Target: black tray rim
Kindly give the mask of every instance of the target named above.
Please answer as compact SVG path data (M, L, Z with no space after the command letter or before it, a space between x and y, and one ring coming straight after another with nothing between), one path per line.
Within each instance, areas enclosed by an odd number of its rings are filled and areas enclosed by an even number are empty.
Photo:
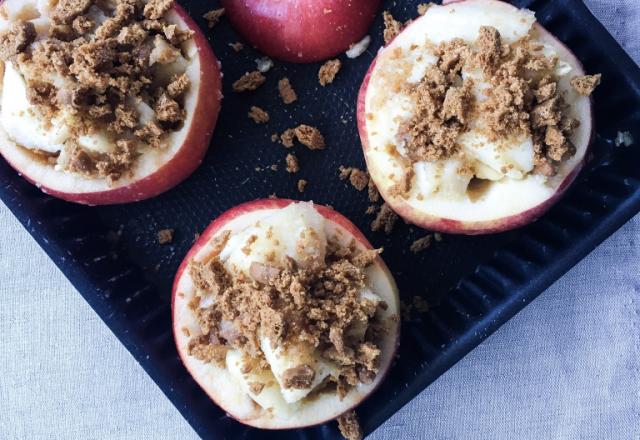
M640 212L640 190L636 192L617 205L595 229L572 247L564 250L562 258L549 265L535 277L529 280L527 289L521 289L498 311L492 311L486 315L474 326L470 327L458 344L444 347L436 361L430 364L434 374L418 376L407 389L398 396L394 405L387 405L370 424L363 426L366 433L371 433L430 384L474 349L589 254L599 245ZM24 200L16 186L29 189L32 185L20 177L18 185L0 185L0 199L41 248L121 343L173 404L201 438L205 430L191 414L188 407L179 401L178 394L152 359L142 351L124 323L114 318L110 312L109 299L98 289L80 263L73 258L69 258L71 254L57 242L48 238L55 226L31 219L38 218L38 207ZM583 26L589 25L593 44L606 47L610 57L622 70L635 71L635 80L628 83L640 95L640 68L581 0L564 0L574 8L583 9L573 18ZM543 0L533 0L529 8L535 10L536 3ZM479 262L477 272L486 262ZM583 170L581 175L589 171ZM1 159L3 167L5 160ZM458 285L464 281L465 276Z

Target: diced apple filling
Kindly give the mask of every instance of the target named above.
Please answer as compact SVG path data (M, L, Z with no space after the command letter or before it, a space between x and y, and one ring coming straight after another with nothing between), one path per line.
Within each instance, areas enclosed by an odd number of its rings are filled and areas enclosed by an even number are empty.
M197 289L197 312L202 330L211 346L223 349L217 359L231 374L245 393L264 409L274 408L281 413L293 413L312 392L320 390L332 383L339 394L361 383L371 383L377 372L376 363L380 353L377 348L373 329L377 324L378 307L384 307L380 297L371 290L365 270L375 259L377 251L358 251L353 243L338 246L338 239L327 234L328 226L324 217L319 214L312 203L296 203L283 208L232 234L222 234L209 261L191 262L191 276ZM197 356L200 351L192 348L191 354Z
M568 84L575 74L570 64L561 59L556 49L538 36L533 12L491 2L471 0L445 6L434 6L379 55L368 86L366 119L370 144L374 151L368 154L385 175L377 178L379 187L391 186L390 196L416 200L469 201L476 197L468 192L473 179L497 183L530 180L543 183L558 174L562 164L576 154L574 130L579 125L572 107L581 98Z
M186 115L186 103L191 84L188 72L195 49L191 40L192 32L179 27L169 1L158 19L139 20L145 6L116 7L108 2L87 2L57 2L38 0L5 0L0 7L0 55L3 67L0 126L10 140L23 148L48 157L57 171L113 181L132 173L141 154L166 148L172 133L181 131Z

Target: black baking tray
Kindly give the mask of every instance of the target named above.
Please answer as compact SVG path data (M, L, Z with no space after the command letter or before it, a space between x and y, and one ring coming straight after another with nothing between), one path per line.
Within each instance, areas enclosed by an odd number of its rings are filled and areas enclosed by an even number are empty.
M277 62L265 85L254 93L238 95L231 91L231 83L246 71L255 69L254 59L262 56L248 48L237 55L227 44L240 40L224 19L213 31L206 31L225 73L223 109L210 151L200 169L182 185L153 200L124 206L84 207L50 198L18 176L0 159L0 197L203 439L278 438L326 439L339 437L335 424L275 433L246 427L233 420L207 398L184 369L178 357L171 332L170 297L173 274L195 238L213 218L238 203L275 194L282 197L301 198L333 206L362 228L375 246L385 246L384 256L399 284L402 299L408 303L418 294L431 305L427 314L412 313L403 323L400 353L383 385L358 410L365 433L371 432L538 295L640 210L640 145L616 146L614 140L619 131L627 131L640 140L640 70L579 0L520 0L513 3L536 11L538 20L569 46L584 63L588 73L602 72L604 80L594 97L597 133L588 165L566 196L538 222L513 232L481 237L448 236L418 256L409 252L410 243L426 232L400 222L390 236L368 232L371 218L365 215L368 199L337 178L339 164L365 167L356 128L355 105L359 84L381 43L382 21L380 16L371 31L373 41L367 52L356 60L345 60L345 66L333 85L322 89L317 82L318 65L294 65ZM302 170L294 176L285 171L283 161L287 151L270 140L272 134L302 122L318 126L326 134L328 149L319 153L296 147ZM288 76L300 96L295 105L282 107L275 86L281 77ZM419 0L398 2L387 0L383 6L401 20L414 17ZM251 104L270 110L272 121L259 127L245 116ZM202 14L215 6L213 2L181 2L205 30ZM171 246L159 246L155 233L162 228L176 228L176 236ZM298 194L295 183L300 177L309 180L307 192ZM278 163L278 172L268 168Z

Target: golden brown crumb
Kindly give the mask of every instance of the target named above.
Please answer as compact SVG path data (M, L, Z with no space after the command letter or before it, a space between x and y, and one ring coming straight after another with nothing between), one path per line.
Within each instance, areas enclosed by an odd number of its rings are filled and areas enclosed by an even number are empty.
M279 92L284 104L291 104L297 100L297 95L290 82L288 78L285 77L279 81L278 86Z
M190 39L195 35L195 31L191 30L181 30L175 25L167 25L163 27L163 31L164 35L168 41L172 44L177 46L186 41Z
M173 241L173 239L175 231L174 229L164 229L159 231L158 231L157 235L158 241L158 243L162 245L169 244Z
M176 99L180 97L190 89L191 83L186 73L181 75L174 75L172 78L170 83L167 87L167 93L171 98Z
M389 195L393 197L401 197L405 199L409 198L413 180L415 174L413 168L407 168L404 172L400 180L395 182L389 189Z
M425 75L419 84L411 89L409 94L416 104L416 109L412 118L401 125L400 130L401 135L406 138L406 145L409 157L413 161L435 161L451 156L456 150L458 136L466 129L467 113L473 104L473 81L469 79L463 81L461 86L456 85L456 75L448 75L435 66L427 69ZM454 40L454 42L445 44L439 49L444 52L455 50L452 45L460 44Z
M351 184L356 190L361 191L365 189L369 184L370 179L368 173L357 168L353 167L349 167L339 166L339 179L344 180L349 179Z
M340 167L339 165L339 179L341 180L345 180L349 178L351 174L352 168L353 167L345 167L341 165Z
M574 78L570 81L572 86L580 95L585 96L590 96L596 88L601 82L602 74L597 74L595 75L587 75Z
M182 109L177 101L172 98L166 93L162 93L156 103L154 109L156 116L159 121L172 123L181 122L186 118L186 112Z
M299 165L298 160L295 155L291 154L287 154L286 159L286 171L289 173L297 173L299 170Z
M351 170L350 179L350 183L356 190L360 191L364 190L367 186L369 181L369 174L364 171L355 168Z
M324 63L321 67L318 74L320 86L325 86L333 82L337 74L340 70L342 66L341 60L337 59L333 59L335 60L330 60Z
M385 44L389 44L401 31L403 27L401 23L394 19L393 15L388 11L384 11L383 15L384 19L384 38Z
M216 26L220 20L225 13L225 8L221 8L219 9L212 10L204 14L203 18L207 21L208 28L210 29Z
M147 19L152 20L157 20L163 17L169 10L173 5L173 0L151 0L144 6L144 15ZM88 2L91 3L91 1Z
M300 193L303 193L305 190L308 184L307 180L301 179L297 181L297 188Z
M92 4L94 0L60 0L53 9L51 13L51 18L54 23L69 25L79 16L84 14Z
M228 348L221 345L214 345L209 342L205 335L201 335L190 340L188 346L188 354L202 361L211 363L212 362L216 362L220 363L224 361Z
M380 199L380 195L378 190L373 180L373 179L370 178L368 184L368 198L371 203L377 203Z
M12 23L9 31L6 31L0 34L0 58L6 60L13 56L23 52L35 39L37 34L34 24L30 22L17 21Z
M254 122L258 124L262 124L268 122L270 119L269 113L259 107L255 106L252 106L248 114L249 118L253 120Z
M481 68L485 74L490 74L495 69L499 62L502 54L502 43L500 33L495 27L487 26L481 26L479 32L479 36L476 43L478 47L477 60Z
M412 243L410 247L410 251L415 254L419 253L426 249L430 247L434 238L431 234L416 240Z
M69 154L70 158L66 168L70 171L77 173L87 177L96 177L108 179L109 183L113 183L129 172L138 155L134 141L128 140L118 140L116 143L116 149L111 153L98 153L90 152L76 145Z
M351 411L342 415L337 419L338 423L339 429L344 438L348 440L362 440L363 434L359 423L355 411Z
M385 234L389 234L392 232L398 217L389 206L386 202L381 207L376 217L373 221L371 225L371 229L375 232L384 230Z
M249 384L249 388L251 392L255 395L259 395L262 391L263 390L265 385L264 383L256 382L252 382Z
M433 4L431 3L422 3L417 6L417 11L419 15L424 15L427 11Z
M310 150L323 149L325 148L325 140L323 136L317 128L309 125L302 124L294 129L295 135L299 142L309 148Z
M371 205L369 206L368 206L365 212L366 215L372 215L376 213L378 209L379 208L375 205Z
M315 377L315 372L313 368L306 364L295 366L284 371L283 376L283 385L285 389L305 389L310 388Z
M233 43L229 43L229 45L235 52L239 52L243 50L244 48L244 44L240 42L235 42Z
M282 143L285 148L291 148L294 146L294 142L296 135L295 130L293 129L287 129L280 135L280 139Z
M79 16L73 20L72 25L73 30L79 35L82 35L89 32L93 30L95 26L95 22L91 19L85 16Z
M262 73L258 71L254 71L245 73L242 77L233 83L232 87L235 92L239 92L252 91L263 85L266 79Z

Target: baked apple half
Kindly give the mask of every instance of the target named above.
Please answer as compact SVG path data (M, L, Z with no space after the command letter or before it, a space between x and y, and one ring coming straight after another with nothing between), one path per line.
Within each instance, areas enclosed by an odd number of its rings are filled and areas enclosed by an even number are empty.
M563 44L537 23L533 12L496 0L465 0L430 7L424 15L411 23L378 54L365 78L358 100L358 125L364 152L371 177L389 206L406 220L420 227L448 233L481 234L513 229L533 221L545 212L573 182L583 165L593 131L591 93L600 80L600 75L586 76L579 61Z
M349 47L363 38L371 25L381 2L379 0L221 0L227 16L234 27L250 44L271 57L285 61L297 63L307 63L325 60L346 51Z
M203 34L182 8L170 1L107 0L103 1L84 0L76 1L5 0L0 6L0 152L12 167L46 193L73 202L92 205L124 203L150 198L170 189L189 176L200 164L208 148L220 108L221 94L220 66Z
M239 422L260 428L279 429L309 426L334 419L357 405L379 385L389 368L398 344L399 328L397 287L386 265L359 230L343 216L331 209L308 202L270 199L246 203L228 211L213 222L189 252L176 275L173 293L173 313L174 335L180 357L191 374L212 400Z

